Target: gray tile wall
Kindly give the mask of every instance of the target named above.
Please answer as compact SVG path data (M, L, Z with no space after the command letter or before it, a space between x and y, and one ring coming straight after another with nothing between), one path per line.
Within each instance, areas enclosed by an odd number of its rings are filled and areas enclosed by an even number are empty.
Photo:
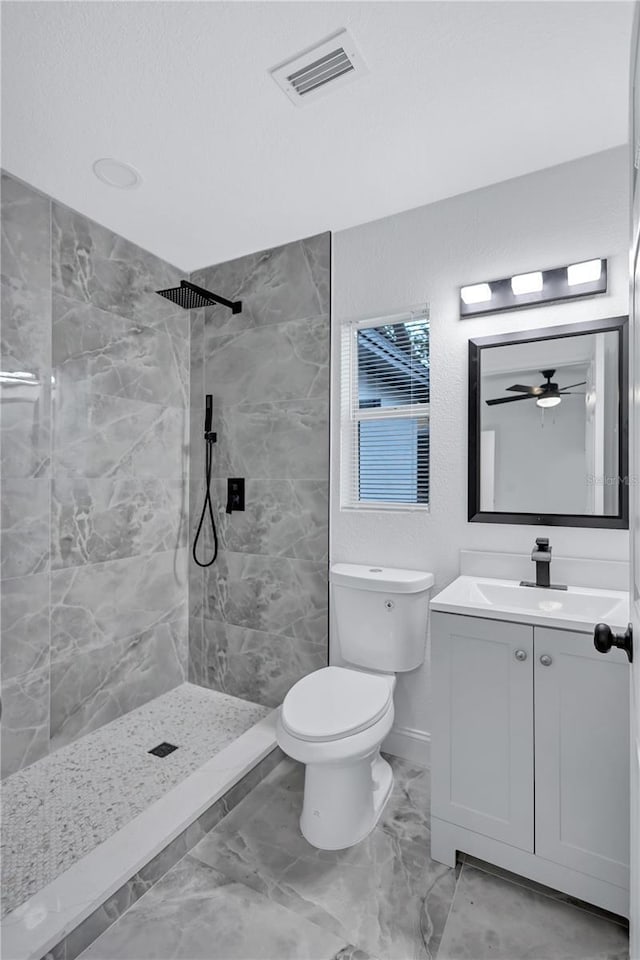
M214 450L213 495L221 547L217 563L203 572L190 561L190 680L268 706L277 706L296 679L328 663L327 612L329 419L330 237L327 233L198 271L192 281L229 299L242 299L244 312L236 316L222 306L191 312L191 427L190 524L192 538L203 500L203 413L205 392L214 396L214 426L219 438ZM246 512L227 515L225 511L227 477L246 478ZM205 554L212 544L208 537L201 549Z
M2 774L6 775L184 681L188 654L187 577L187 463L189 384L189 315L156 295L155 290L178 283L179 271L129 242L4 174L2 178L2 318L0 370L30 374L34 382L17 386L1 382L2 468Z

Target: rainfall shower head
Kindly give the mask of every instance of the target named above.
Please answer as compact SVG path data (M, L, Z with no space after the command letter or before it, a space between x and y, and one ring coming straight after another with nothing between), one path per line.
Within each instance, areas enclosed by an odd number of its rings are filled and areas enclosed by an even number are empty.
M186 310L210 306L214 304L221 304L231 309L233 314L239 314L242 310L242 301L230 301L214 294L194 284L183 280L179 287L170 288L163 290L157 291L158 294L175 303Z

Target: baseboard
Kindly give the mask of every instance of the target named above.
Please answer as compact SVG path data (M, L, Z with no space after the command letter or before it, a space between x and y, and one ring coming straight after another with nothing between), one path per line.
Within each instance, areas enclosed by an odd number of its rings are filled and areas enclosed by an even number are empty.
M383 751L422 767L430 768L430 742L431 738L429 733L418 729L401 726L394 726L382 744Z

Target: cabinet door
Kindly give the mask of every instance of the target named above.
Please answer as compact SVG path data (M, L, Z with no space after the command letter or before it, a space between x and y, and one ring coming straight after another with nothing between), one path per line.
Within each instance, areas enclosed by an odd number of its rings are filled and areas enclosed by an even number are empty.
M629 669L625 653L613 649L606 657L594 649L591 635L545 628L535 628L535 713L536 855L621 886L628 885L629 833Z
M435 612L432 616L432 812L435 816L531 852L533 847L533 630L531 626Z

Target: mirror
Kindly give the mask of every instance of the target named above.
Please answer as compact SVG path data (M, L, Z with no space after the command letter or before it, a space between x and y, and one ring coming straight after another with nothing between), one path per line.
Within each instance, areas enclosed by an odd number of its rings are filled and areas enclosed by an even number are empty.
M469 341L469 521L596 527L628 528L627 424L627 316L478 339Z

